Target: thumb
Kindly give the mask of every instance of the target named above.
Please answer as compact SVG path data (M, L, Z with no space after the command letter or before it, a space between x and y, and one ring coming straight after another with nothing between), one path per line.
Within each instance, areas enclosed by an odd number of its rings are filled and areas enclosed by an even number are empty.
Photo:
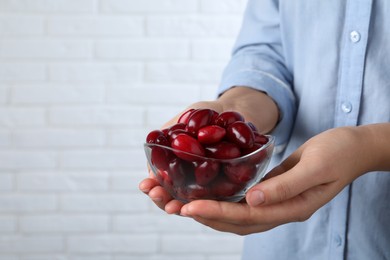
M296 196L308 189L314 186L318 185L318 180L310 176L311 174L306 167L303 167L300 163L300 152L296 151L278 166L270 171L264 181L256 185L249 190L246 196L246 200L249 205L254 207L260 205L278 203L287 200Z

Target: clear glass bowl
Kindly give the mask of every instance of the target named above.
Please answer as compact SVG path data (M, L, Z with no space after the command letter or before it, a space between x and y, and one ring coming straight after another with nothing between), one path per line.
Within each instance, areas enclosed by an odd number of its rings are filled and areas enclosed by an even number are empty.
M216 159L203 157L187 153L165 146L154 144L145 143L144 148L149 165L155 176L164 189L170 193L172 197L185 203L198 199L207 199L223 201L237 202L243 199L247 191L264 177L274 149L274 144L275 140L273 136L267 135L269 141L259 149L241 157L232 159ZM179 158L191 158L185 160Z

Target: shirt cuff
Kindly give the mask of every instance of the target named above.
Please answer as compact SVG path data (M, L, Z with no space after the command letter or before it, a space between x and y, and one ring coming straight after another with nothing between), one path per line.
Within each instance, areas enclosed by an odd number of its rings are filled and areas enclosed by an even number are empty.
M218 91L219 95L227 90L235 86L246 86L264 92L272 98L276 103L279 109L279 121L277 125L270 134L275 136L275 153L279 153L283 151L289 139L292 128L296 110L295 105L295 97L289 86L283 81L271 74L260 70L249 69L247 70L240 70L224 77L221 82Z

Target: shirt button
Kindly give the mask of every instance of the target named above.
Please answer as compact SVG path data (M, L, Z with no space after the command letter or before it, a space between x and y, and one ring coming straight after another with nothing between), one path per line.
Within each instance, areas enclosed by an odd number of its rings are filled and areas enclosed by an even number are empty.
M354 43L355 43L359 42L361 37L360 33L356 31L352 31L350 34L350 40Z
M342 245L342 237L341 239L340 235L336 234L334 237L334 241L336 246L338 247Z
M352 110L352 104L349 102L343 102L341 105L341 110L345 113L350 113Z

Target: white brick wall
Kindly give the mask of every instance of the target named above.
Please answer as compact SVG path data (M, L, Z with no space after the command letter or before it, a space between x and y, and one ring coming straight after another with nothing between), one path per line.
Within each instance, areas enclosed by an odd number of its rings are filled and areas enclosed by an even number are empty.
M147 175L145 158L142 145L147 132L158 127L192 102L214 98L216 88L241 23L246 0L0 0L0 260L236 260L240 258L242 237L213 231L189 219L165 214L137 189L139 181Z

